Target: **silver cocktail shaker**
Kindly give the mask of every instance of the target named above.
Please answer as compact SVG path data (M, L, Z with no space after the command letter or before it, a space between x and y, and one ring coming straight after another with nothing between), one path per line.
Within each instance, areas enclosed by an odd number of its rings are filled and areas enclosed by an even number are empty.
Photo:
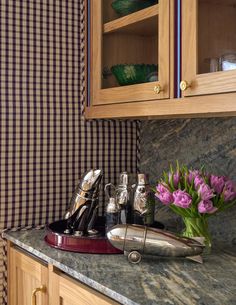
M110 196L109 201L106 207L106 215L105 213L106 219L106 232L107 232L113 227L118 224L119 224L119 213L120 211L118 206L115 200L115 198L111 197Z
M133 200L133 212L132 210L133 218L133 223L136 224L146 224L150 225L153 223L154 219L154 206L151 205L151 194L150 187L149 185L147 176L144 174L138 174L138 181L136 185L135 186Z
M91 169L84 174L80 182L76 188L73 194L70 202L70 206L64 217L67 221L67 228L65 231L65 233L80 235L93 234L93 229L97 214L98 206L98 200L100 185L102 177L102 171L99 169Z
M106 184L104 189L105 191L105 193L108 199L108 203L106 205L105 216L106 220L106 224L105 226L106 232L108 231L114 226L118 224L119 224L120 208L116 201L115 195L116 193L116 187L111 183L107 183L109 184Z
M172 257L185 257L189 259L197 262L202 263L201 255L204 249L204 238L198 238L197 240L189 238L180 237L170 232L139 225L129 225L118 225L112 228L107 234L108 239L113 246L125 252L128 256L128 260L132 263L139 263L141 260L143 254L155 255L159 256Z
M116 193L115 198L116 202L119 207L120 211L120 223L124 224L128 222L129 221L130 207L130 192L128 186L128 173L126 172L124 172L120 174L120 182L118 186L116 188Z

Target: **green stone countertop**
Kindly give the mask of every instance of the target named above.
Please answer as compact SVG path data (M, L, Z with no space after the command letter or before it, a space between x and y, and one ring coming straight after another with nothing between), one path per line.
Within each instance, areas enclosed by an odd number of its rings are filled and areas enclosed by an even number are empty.
M45 230L37 230L33 229L28 231L8 232L4 232L4 237L25 250L49 263L51 263L66 273L111 298L125 305L236 305L236 255L234 247L219 245L214 249L211 254L205 257L204 264L198 264L185 259L171 259L146 256L139 265L133 265L128 262L125 256L121 255L105 255L83 254L62 251L50 247L44 242Z

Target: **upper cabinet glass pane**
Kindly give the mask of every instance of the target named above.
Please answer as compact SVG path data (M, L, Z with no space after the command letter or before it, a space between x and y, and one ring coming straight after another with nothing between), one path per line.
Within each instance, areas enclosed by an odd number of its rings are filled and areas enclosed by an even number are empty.
M152 82L156 82L158 79L158 39L159 35L158 31L159 15L158 17L159 10L158 5L153 6L149 6L131 14L127 15L122 18L112 20L103 24L102 45L102 56L101 60L102 68L102 89ZM110 5L112 1L103 0L103 6L104 12L108 14L106 19L104 20L111 19L116 16ZM119 2L125 3L132 2L147 2L145 1L137 1L119 0ZM114 3L118 2L118 0L112 2ZM150 3L155 1L146 1Z
M107 0L103 0L103 23L106 23L114 20L121 17L126 16L133 13L151 6L157 4L159 0Z
M197 27L198 35L198 65L197 69L199 74L221 71L236 70L236 0L198 0L198 29Z

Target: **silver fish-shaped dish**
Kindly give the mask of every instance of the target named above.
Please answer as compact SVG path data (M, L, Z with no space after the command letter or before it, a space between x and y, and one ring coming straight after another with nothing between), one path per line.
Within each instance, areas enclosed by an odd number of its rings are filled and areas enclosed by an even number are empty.
M201 263L203 262L201 255L204 249L204 238L196 238L196 239L181 237L178 236L173 233L163 230L148 227L139 225L122 224L114 226L111 230L107 232L107 237L110 242L114 247L119 249L128 255L129 262L134 263L140 263L143 254L155 255L159 256L170 257L184 257L191 260Z

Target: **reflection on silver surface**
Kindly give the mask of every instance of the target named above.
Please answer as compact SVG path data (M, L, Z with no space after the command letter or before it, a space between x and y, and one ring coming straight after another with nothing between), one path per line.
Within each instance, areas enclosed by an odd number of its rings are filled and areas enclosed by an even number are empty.
M116 202L122 209L123 207L123 206L127 205L127 204L129 200L128 180L128 176L127 172L122 172L120 176L120 182L116 189Z
M123 223L123 224L127 223L128 219L128 213L130 202L130 191L128 187L128 173L126 172L124 172L120 174L120 180L119 184L116 188L115 193L115 199L117 204L119 208L119 223Z
M197 261L201 262L201 258L197 257L203 252L204 246L201 242L188 238L183 238L179 237L172 233L161 230L138 225L117 225L110 230L107 234L109 240L113 246L123 251L130 253L136 251L142 254L146 254L162 256L185 257ZM130 259L134 258L136 263L140 261L137 257L137 253L129 256Z
M228 53L230 54L226 54L222 55L221 60L222 71L228 71L236 69L236 53Z
M76 188L72 196L69 209L66 213L64 218L67 219L67 228L65 234L69 229L70 233L76 232L76 234L89 234L93 229L97 214L98 203L99 189L102 176L102 171L99 169L91 169L84 174L79 184Z
M133 205L134 212L138 212L141 215L145 214L147 211L147 203L150 191L150 188L148 183L147 178L144 174L138 174L138 181L137 185L135 189Z
M82 206L90 199L96 199L98 195L100 182L101 182L102 174L101 170L93 170L93 169L86 172L81 179L81 180L74 192L71 199L70 203L70 207L65 216L65 220L66 219L70 217Z

